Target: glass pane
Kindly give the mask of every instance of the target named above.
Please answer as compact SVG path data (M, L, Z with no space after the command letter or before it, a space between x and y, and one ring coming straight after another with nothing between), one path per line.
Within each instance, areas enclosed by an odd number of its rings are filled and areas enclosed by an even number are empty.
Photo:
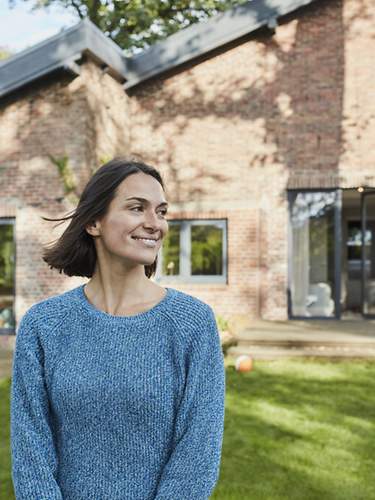
M348 271L348 278L350 279L361 280L361 266L362 244L362 237L361 220L353 221L348 222L347 257L348 261L347 265ZM370 262L369 257L372 238L372 232L367 228L365 238L366 266L368 273Z
M14 303L14 272L15 250L13 234L13 225L7 224L0 224L0 328L14 328L15 325L13 309Z
M375 197L368 195L364 197L365 219L365 267L364 290L364 314L375 314L375 236L374 238L375 230Z
M290 209L290 222L292 234L292 243L291 254L292 262L291 291L292 314L296 316L319 316L330 317L335 315L334 297L335 293L335 282L334 278L335 268L334 256L335 252L334 237L334 212L336 197L336 192L302 192L293 194Z
M223 249L222 245L223 237L223 232L222 228L215 225L191 225L191 275L223 275Z
M163 241L162 253L163 257L162 262L162 275L179 275L180 271L180 236L181 224L171 224L170 222L168 232L166 236Z

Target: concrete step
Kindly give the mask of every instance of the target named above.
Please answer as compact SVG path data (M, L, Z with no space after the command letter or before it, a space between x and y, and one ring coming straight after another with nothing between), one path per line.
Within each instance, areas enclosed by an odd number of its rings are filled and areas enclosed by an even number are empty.
M355 341L342 339L338 340L325 340L295 339L287 338L289 339L265 338L254 338L236 337L239 345L244 346L262 346L266 347L305 348L318 348L322 347L331 348L341 348L348 347L370 349L375 349L375 340L359 340Z
M375 346L358 347L348 346L347 345L341 346L334 345L330 346L325 345L315 346L292 346L288 347L269 345L245 345L241 344L230 347L227 351L227 356L235 358L240 355L249 355L255 359L272 359L290 357L317 357L340 358L375 358Z

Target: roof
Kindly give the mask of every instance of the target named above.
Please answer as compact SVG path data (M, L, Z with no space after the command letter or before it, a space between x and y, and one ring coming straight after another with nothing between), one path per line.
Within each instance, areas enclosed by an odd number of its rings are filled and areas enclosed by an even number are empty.
M23 51L0 63L0 97L4 96L25 85L59 69L67 70L79 75L79 66L77 62L86 52L109 67L114 76L124 81L128 72L126 60L120 47L111 40L89 20L85 19L71 28L62 31L58 34Z
M129 60L129 66L131 73L124 87L129 88L149 78L153 77L226 44L265 26L275 27L278 18L317 0L253 0L230 9L206 21L195 24L176 33L164 40L154 45L139 55Z
M83 54L88 54L108 67L110 73L124 83L124 89L132 88L140 83L196 58L252 32L264 26L276 27L277 19L317 0L251 0L205 21L195 24L172 35L132 58L125 57L120 47L107 37L88 18L74 26L0 63L0 98L29 83L39 79L52 72L60 69L79 74L80 69L77 63Z

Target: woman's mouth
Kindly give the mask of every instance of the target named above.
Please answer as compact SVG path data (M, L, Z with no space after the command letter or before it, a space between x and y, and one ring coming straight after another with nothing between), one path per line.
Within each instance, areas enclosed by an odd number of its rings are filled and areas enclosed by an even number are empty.
M143 238L139 238L133 237L131 238L133 239L141 244L145 245L143 246L152 247L150 248L156 247L157 243L157 240Z

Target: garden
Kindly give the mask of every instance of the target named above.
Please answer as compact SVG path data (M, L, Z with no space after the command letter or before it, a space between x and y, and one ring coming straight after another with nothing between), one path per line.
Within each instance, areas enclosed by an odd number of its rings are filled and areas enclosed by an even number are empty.
M211 498L221 500L369 500L375 498L375 362L366 360L336 361L314 358L292 358L272 361L256 360L250 372L237 372L232 361L226 357L226 402L225 427L222 458L219 482ZM9 400L11 380L8 376L0 379L0 444L0 500L14 500L10 469Z

